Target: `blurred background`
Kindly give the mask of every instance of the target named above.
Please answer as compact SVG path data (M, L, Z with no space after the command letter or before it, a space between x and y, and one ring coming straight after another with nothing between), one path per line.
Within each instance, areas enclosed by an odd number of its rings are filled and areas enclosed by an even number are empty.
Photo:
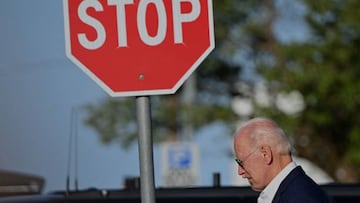
M216 48L179 90L173 95L151 96L154 149L155 186L204 186L213 184L213 173L220 173L222 185L247 185L237 174L232 148L232 137L239 123L256 116L268 116L277 121L286 131L296 147L296 159L318 183L338 182L343 183L360 182L360 119L357 111L360 106L360 66L359 54L360 40L360 1L348 0L324 0L320 1L302 0L227 0L213 1L215 26ZM44 192L66 189L66 179L71 181L70 188L124 188L126 180L139 176L135 98L111 98L94 82L65 56L64 22L62 0L0 0L0 170L31 175L44 180Z

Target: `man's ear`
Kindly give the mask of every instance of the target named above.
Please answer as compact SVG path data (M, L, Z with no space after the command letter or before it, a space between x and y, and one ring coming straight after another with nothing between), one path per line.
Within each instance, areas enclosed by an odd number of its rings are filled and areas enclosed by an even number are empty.
M273 159L273 155L271 147L268 145L262 145L260 148L261 155L264 160L266 163L266 164L270 165L272 163Z

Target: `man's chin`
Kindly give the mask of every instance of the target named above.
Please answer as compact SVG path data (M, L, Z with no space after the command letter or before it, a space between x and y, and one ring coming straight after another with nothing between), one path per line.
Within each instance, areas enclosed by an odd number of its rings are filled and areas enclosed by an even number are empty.
M261 192L262 190L263 189L251 186L252 190L256 191L257 192Z
M253 190L259 192L260 192L264 189L261 187L256 186L256 184L254 184L254 182L250 179L248 179L248 181L252 189Z

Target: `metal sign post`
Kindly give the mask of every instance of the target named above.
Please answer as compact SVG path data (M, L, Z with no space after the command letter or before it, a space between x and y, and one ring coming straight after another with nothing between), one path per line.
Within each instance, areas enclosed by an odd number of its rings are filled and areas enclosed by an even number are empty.
M150 102L149 95L173 94L206 58L215 47L214 25L213 20L212 0L195 0L155 1L143 0L122 2L101 0L96 1L86 0L63 0L66 55L72 61L113 97L122 96L136 96L137 114L139 133L139 150L141 181L141 195L143 203L155 203L152 138L151 129ZM151 34L154 29L156 31L155 35Z
M136 97L137 118L138 124L138 129L139 135L138 133L139 155L140 173L141 179L140 177L141 203L155 203L155 188L154 184L153 155L152 131L151 128L151 118L150 97L148 96L143 96L139 97Z

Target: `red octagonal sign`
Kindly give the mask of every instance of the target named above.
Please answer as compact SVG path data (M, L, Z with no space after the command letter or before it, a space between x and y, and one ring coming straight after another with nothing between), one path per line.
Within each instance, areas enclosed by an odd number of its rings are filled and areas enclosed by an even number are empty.
M175 92L214 48L214 38L212 0L64 0L65 33L66 39L66 52L68 57L112 96L133 96L163 94L171 94Z

